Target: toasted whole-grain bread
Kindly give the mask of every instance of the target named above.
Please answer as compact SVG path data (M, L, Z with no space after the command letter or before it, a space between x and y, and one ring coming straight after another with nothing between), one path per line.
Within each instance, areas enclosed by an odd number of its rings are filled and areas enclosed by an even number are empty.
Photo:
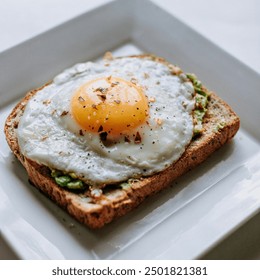
M27 158L21 154L18 143L16 132L21 117L22 117L26 104L39 89L36 89L31 91L17 104L8 117L5 124L5 132L7 141L14 154L24 166L28 174L30 182L80 222L91 228L99 228L130 211L137 206L146 198L168 187L175 179L202 162L216 150L222 146L234 136L239 128L240 123L239 118L227 104L215 94L211 92L210 99L207 108L207 113L204 118L203 123L203 133L197 138L193 140L179 160L163 171L151 176L130 181L123 186L116 186L104 188L102 195L89 195L89 192L77 193L68 190L57 185L54 180L50 175L50 171L48 167L39 164ZM155 58L160 62L170 66L167 62L159 58ZM141 57L147 57L147 55L142 55Z

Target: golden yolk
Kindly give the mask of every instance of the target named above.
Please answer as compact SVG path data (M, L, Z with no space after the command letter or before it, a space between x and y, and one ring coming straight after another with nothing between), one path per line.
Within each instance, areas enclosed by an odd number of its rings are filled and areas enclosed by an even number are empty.
M96 132L100 133L105 132L113 136L118 136L121 134L131 130L144 123L148 115L148 102L141 88L137 86L133 83L117 77L113 77L109 76L92 80L81 86L74 94L71 103L71 111L74 118L81 127L87 131Z

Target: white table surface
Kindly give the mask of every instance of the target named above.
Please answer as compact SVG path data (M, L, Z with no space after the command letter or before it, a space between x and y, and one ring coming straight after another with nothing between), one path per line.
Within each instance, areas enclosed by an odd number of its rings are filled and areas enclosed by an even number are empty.
M229 53L250 67L260 74L260 1L256 0L195 0L152 0L182 20ZM30 0L0 0L0 52L10 48L75 16L85 12L110 0L40 0L36 1ZM256 217L249 222L232 236L214 249L205 257L216 258L256 258L260 259L260 217ZM0 259L15 259L16 257L9 247L1 237L0 231ZM236 241L239 239L246 244L239 249Z

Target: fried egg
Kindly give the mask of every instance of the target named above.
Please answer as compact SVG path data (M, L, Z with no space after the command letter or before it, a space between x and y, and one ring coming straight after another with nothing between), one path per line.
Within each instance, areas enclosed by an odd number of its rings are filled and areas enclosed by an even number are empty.
M19 124L17 132L18 140L21 151L27 157L50 168L74 173L82 180L91 185L98 185L114 183L137 177L151 175L163 170L179 159L192 139L193 131L194 88L190 82L181 75L174 75L169 67L163 63L149 58L125 57L95 63L89 62L78 64L64 71L55 77L52 83L39 90L28 103Z

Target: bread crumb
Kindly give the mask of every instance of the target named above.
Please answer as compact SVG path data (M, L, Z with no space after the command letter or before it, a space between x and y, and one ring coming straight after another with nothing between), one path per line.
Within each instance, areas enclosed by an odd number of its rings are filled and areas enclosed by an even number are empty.
M107 51L109 52L106 52L103 58L105 60L113 60L114 58L111 52Z

